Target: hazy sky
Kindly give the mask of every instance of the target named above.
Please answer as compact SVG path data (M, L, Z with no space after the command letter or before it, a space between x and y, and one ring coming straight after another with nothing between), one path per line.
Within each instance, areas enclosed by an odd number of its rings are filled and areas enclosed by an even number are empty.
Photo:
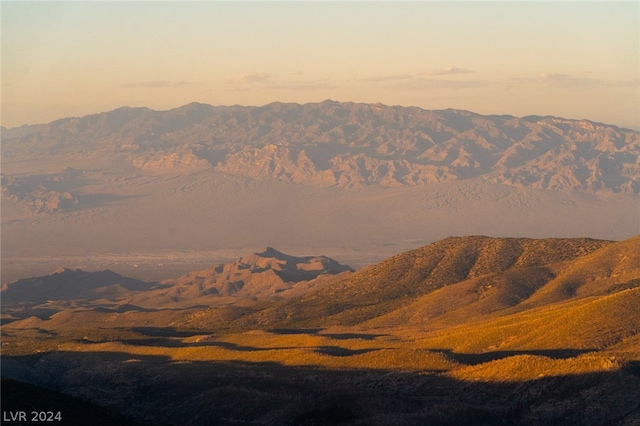
M522 115L535 114L589 119L640 129L640 2L186 2L1 2L2 124L10 127L27 123L41 123L68 116L80 116L128 105L167 110L194 101L218 105L262 105L275 101L306 103L331 99L339 101L372 102L437 109L458 108L481 113Z

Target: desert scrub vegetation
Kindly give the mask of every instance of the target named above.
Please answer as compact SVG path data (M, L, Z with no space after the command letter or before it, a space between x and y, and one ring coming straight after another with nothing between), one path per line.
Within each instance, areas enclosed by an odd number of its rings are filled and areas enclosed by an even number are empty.
M617 343L622 339L637 334L640 330L640 289L630 289L607 296L586 298L538 308L501 317L453 327L440 331L435 331L416 342L421 347L430 348L448 348L460 352L479 352L491 350L546 349L602 349Z
M576 375L616 370L622 367L614 355L604 353L589 353L578 356L564 359L555 359L546 356L525 354L521 355L515 355L477 365L461 367L448 373L449 376L462 380L512 381L519 382L539 379L543 377L554 376Z
M227 336L226 340L217 341L210 339L202 345L190 346L161 346L155 345L145 346L116 342L60 345L59 349L70 352L89 353L99 352L128 354L132 359L143 356L161 356L172 362L223 361L234 361L256 363L268 362L288 366L312 366L330 368L419 370L430 371L446 371L456 366L456 363L439 352L416 348L385 347L381 344L376 347L362 347L346 344L344 340L335 340L318 337L312 346L303 337L298 344L290 338L286 340L286 346L276 346L271 342L264 346L257 345L259 341L247 340L245 334L238 339L247 343L251 342L252 346L229 343L233 336Z

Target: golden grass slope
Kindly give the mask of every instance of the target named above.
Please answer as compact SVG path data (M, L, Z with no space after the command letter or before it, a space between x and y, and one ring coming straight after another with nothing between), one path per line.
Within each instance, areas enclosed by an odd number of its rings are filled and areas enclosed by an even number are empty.
M334 283L296 299L276 304L246 318L245 326L265 324L332 325L355 325L395 312L396 318L387 318L379 324L400 324L413 318L429 319L457 307L474 306L461 317L465 321L470 319L470 314L487 313L516 305L530 296L558 274L549 265L574 259L612 244L607 241L587 239L555 239L495 238L475 236L447 238L419 249L406 252L358 272L348 279ZM402 309L424 297L425 308L416 307L415 312L400 313ZM476 281L464 283L465 289L455 287L468 280ZM491 298L478 303L485 295Z
M420 343L421 347L440 347L463 353L468 352L472 353L494 351L579 349L584 350L598 350L613 346L640 332L640 287L605 296L595 296L537 308L527 311L457 326L433 332Z
M566 252L557 257L560 261L524 267L513 266L507 270L461 281L426 294L404 307L366 322L370 326L407 325L420 325L430 328L444 327L479 320L490 315L502 315L579 298L608 295L623 290L640 286L640 238L636 237L628 240L607 244L598 249L568 260ZM548 256L554 252L536 241L536 245Z
M615 243L579 258L574 261L557 268L557 277L530 298L528 303L532 305L538 305L566 299L572 297L580 297L605 294L640 285L640 235L627 240Z
M86 331L58 328L54 348L48 348L44 344L37 346L40 350L91 353L125 353L133 360L149 356L162 356L171 362L232 361L254 363L274 363L285 366L310 366L335 369L363 369L444 372L462 380L517 381L535 380L542 376L556 376L619 370L629 363L639 361L638 340L640 333L640 287L605 296L594 296L532 309L528 311L432 331L407 326L391 328L339 327L304 329L285 329L255 330L233 333L223 333L212 330L191 331L157 327L142 323L126 328L119 326L108 328L108 323L96 324ZM6 327L4 340L10 344L2 347L5 355L25 353L20 344L28 336L44 339L37 336L42 323L32 323L30 328Z

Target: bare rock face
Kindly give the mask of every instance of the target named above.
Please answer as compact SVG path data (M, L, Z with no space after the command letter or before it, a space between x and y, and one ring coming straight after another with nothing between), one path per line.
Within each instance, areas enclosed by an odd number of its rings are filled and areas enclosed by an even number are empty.
M16 178L2 175L1 193L16 203L22 206L26 210L35 213L53 213L72 210L79 202L78 197L67 191L53 189L57 180L50 177L44 177Z
M209 162L194 155L191 151L187 150L186 152L161 153L158 155L149 155L144 158L134 158L133 165L140 170L154 174L160 174L180 172L192 172L202 170L211 167Z
M217 294L226 296L233 295L249 297L270 297L276 295L282 295L296 287L312 287L316 282L324 277L337 275L347 272L353 272L353 269L325 256L317 256L297 257L284 254L271 247L266 247L263 251L241 257L237 261L202 270L189 273L177 279L163 282L163 284L171 284L171 289L166 293L176 301L212 294Z
M461 110L424 110L419 108L325 101L320 103L303 105L275 103L260 107L216 107L199 104L191 104L169 111L153 111L146 108L125 108L80 118L63 119L44 125L24 126L3 131L2 156L10 161L37 155L61 156L80 153L88 158L111 158L142 172L183 173L210 168L233 175L319 186L360 187L370 185L395 186L412 186L482 177L493 183L548 189L576 190L589 193L602 192L640 193L640 132L585 120L574 120L552 117L485 116Z

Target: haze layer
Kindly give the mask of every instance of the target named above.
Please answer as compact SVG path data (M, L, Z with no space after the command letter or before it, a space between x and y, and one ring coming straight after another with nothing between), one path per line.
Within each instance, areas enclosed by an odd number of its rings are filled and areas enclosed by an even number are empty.
M268 245L299 253L324 253L357 267L450 235L470 235L549 237L585 236L608 239L623 239L639 233L638 214L640 132L598 123L547 117L484 116L460 110L427 111L422 109L326 101L318 104L271 104L264 107L216 107L195 103L169 111L154 111L144 108L124 108L100 114L2 130L2 225L3 281L50 271L62 265L70 267L109 268L136 275L135 265L157 270L153 279L194 269L174 270L171 265L212 259L225 260Z

